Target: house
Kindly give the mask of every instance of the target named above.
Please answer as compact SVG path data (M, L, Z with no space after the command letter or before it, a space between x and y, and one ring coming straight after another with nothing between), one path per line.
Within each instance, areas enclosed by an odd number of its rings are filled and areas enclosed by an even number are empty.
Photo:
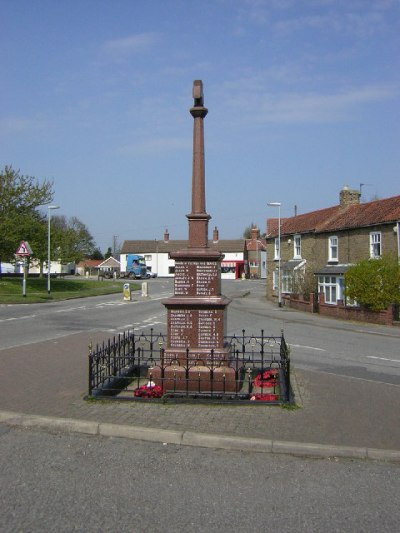
M120 266L121 268L120 262L115 257L110 256L98 265L98 271L99 275L104 277L113 278L118 277L120 273Z
M267 268L271 274L267 281L267 299L279 297L279 282L282 296L303 293L312 293L315 286L326 304L337 305L344 301L344 275L349 266L365 258L379 258L382 254L393 253L400 254L399 246L400 196L360 204L360 191L350 190L346 185L340 192L339 205L287 218L281 219L280 244L279 240L278 222L276 218L267 220Z
M163 240L127 240L123 242L120 256L121 272L126 272L127 258L127 254L136 254L144 256L148 270L156 274L160 277L173 277L175 270L175 261L170 258L170 253L187 248L188 243L187 240L170 240L169 232L166 228ZM217 250L224 254L224 258L221 264L221 275L222 279L236 279L241 277L244 270L244 255L245 243L244 239L228 240L220 240L217 227L213 232L213 239L209 241L209 247L214 250Z
M74 262L63 263L58 259L51 259L50 269L51 275L57 275L61 276L68 275L74 275L76 266ZM29 268L29 274L38 275L41 273L41 265L40 261L34 259L30 261ZM23 263L20 261L16 261L16 272L23 273ZM47 275L48 272L47 263L46 261L42 266L42 274Z
M76 264L76 267L75 271L76 275L87 276L89 276L98 275L99 269L99 265L104 261L100 260L88 259L84 259Z
M265 239L260 237L260 233L257 227L253 226L251 229L251 238L245 240L245 253L246 277L253 279L265 279L267 274L266 265L266 243Z

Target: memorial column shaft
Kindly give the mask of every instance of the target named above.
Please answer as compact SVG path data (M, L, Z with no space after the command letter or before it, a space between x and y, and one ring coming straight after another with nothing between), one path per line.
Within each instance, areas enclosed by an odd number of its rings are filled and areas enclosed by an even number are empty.
M204 124L203 120L207 113L206 108L192 108L191 113L194 118L193 135L193 157L192 180L192 214L202 214L206 213L205 191L205 161L204 138Z

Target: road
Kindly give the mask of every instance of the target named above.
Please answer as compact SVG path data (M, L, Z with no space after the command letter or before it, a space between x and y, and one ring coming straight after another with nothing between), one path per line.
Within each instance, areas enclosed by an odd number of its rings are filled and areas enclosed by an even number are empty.
M83 531L88 532L108 531L135 532L241 532L266 531L299 532L362 531L368 533L397 531L400 518L398 499L400 488L399 466L386 463L334 459L325 461L285 456L196 448L111 438L46 433L32 430L9 428L0 424L0 455L2 478L0 493L2 504L2 531L57 532Z
M240 333L244 328L248 334L259 334L262 328L265 334L278 335L283 331L291 349L291 360L297 368L325 372L400 386L400 328L346 322L291 310L284 308L280 309L265 300L265 281L234 280L222 282L222 292L233 300L228 309L228 334ZM173 294L173 279L161 279L148 280L149 298L142 298L140 291L133 294L133 302L124 302L121 294L72 300L47 304L15 305L0 305L0 312L0 358L2 349L55 339L77 333L88 332L88 341L93 334L100 333L104 339L128 329L147 330L152 326L156 332L166 332L166 310L160 302Z

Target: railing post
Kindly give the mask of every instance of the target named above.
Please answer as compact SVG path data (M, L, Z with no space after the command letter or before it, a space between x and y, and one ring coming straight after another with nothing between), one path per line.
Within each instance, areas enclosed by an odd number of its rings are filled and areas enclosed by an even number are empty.
M186 397L190 396L189 395L189 348L186 348L186 367L185 371L186 381Z
M245 353L245 329L243 329L242 332L242 356L243 356L242 358L244 363Z
M151 327L150 332L150 356L152 359L153 351L153 327Z
M93 366L92 347L92 342L90 342L88 347L89 351L88 357L89 367L89 375L88 380L89 378L88 387L88 394L90 398L92 394L92 387L93 373L92 364Z
M211 398L213 397L214 382L213 384L214 374L214 349L211 349L211 363L210 376L210 380Z
M286 378L286 402L289 403L290 401L290 370L291 372L290 365L290 360L288 357L287 361Z

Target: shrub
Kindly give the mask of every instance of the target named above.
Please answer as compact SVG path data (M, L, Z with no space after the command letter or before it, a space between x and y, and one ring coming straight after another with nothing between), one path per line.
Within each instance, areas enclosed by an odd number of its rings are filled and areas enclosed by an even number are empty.
M349 268L345 274L345 291L346 297L356 300L363 307L376 311L386 309L391 304L396 304L400 303L400 268L398 258L393 255L387 255L377 259L366 259Z

